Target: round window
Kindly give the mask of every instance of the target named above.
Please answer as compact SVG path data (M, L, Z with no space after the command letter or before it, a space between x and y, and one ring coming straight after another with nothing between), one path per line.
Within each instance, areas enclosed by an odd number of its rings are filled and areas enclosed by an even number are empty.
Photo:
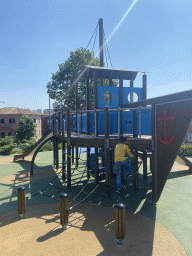
M137 102L138 100L138 95L134 92L132 92L128 94L128 100L130 103L133 102Z

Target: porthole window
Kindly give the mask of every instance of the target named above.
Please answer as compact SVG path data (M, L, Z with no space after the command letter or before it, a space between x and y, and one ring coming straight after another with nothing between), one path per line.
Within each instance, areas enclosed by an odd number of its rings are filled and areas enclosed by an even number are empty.
M137 102L138 100L138 95L134 92L132 92L128 94L128 100L130 103L133 102Z

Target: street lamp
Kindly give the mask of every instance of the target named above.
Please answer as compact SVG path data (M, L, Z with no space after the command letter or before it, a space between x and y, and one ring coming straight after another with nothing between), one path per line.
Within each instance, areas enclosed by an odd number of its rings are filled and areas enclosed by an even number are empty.
M49 116L50 124L49 125L51 130L51 122L50 109L50 95L51 91L48 89L47 93L49 94Z

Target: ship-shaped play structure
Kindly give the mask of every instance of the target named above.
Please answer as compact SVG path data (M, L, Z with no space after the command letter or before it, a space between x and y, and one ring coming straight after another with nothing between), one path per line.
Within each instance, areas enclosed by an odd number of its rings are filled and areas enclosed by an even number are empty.
M114 168L114 150L121 134L126 134L129 138L129 147L134 153L134 191L139 190L138 157L142 158L143 162L143 179L147 179L147 159L150 159L150 170L152 174L152 201L157 202L161 194L167 179L175 160L192 117L192 90L177 93L150 99L146 99L147 76L143 71L142 87L138 88L132 85L139 71L126 70L110 68L90 66L86 66L82 72L78 77L65 77L75 85L76 96L75 100L76 109L72 110L68 107L66 112L62 111L54 114L52 117L52 128L53 136L44 141L36 151L31 164L31 175L33 175L33 165L37 152L47 140L53 139L54 143L54 163L58 169L58 136L62 138L63 147L62 154L62 164L63 176L66 176L68 189L71 189L71 163L74 157L74 147L76 147L76 154L78 154L78 147L87 147L87 177L93 176L97 184L104 179L106 186L106 193L110 194L111 183L111 179L115 177ZM77 87L79 78L85 79L86 85L86 110L80 110L77 108L78 104L78 92ZM90 110L89 93L89 81L91 78L94 82L94 109ZM101 79L109 79L109 85L114 79L119 81L119 87L97 85ZM131 102L133 93L138 95L138 102ZM130 80L130 87L123 87L124 80ZM99 158L102 158L103 167L99 167ZM78 155L76 158L76 166L78 166ZM92 148L94 148L94 153L90 153ZM67 152L64 150L67 144Z
M62 138L62 165L63 179L67 178L67 187L71 190L71 163L74 162L74 146L76 149L76 167L78 167L78 149L81 147L87 148L87 177L93 176L97 185L101 180L105 180L106 193L110 195L111 185L111 179L115 177L114 166L114 149L119 140L120 135L125 134L129 137L129 147L134 153L134 189L136 192L139 188L138 179L142 177L138 173L138 159L141 158L143 162L143 179L147 179L147 169L149 161L152 175L152 201L157 202L162 192L169 174L176 158L186 162L181 156L176 157L192 118L192 90L182 92L159 97L155 98L147 99L147 72L134 70L127 70L111 68L107 68L102 66L85 66L78 76L63 78L70 81L75 91L75 109L66 108L67 110L52 114L52 135L42 139L35 152L31 164L31 175L33 175L33 167L35 158L40 149L48 140L52 140L54 145L54 164L58 169L58 137ZM86 86L86 109L82 110L78 109L78 83L79 79L84 79ZM141 87L135 87L134 82L139 72L143 73ZM90 103L90 78L94 83L94 100ZM110 86L103 86L104 79L108 79ZM130 84L129 88L124 86L126 79ZM99 157L102 161L102 166L99 166ZM134 95L139 99L134 103ZM113 86L114 80L119 86ZM91 148L95 148L92 154ZM16 160L20 156L14 156ZM93 102L94 108L90 107Z

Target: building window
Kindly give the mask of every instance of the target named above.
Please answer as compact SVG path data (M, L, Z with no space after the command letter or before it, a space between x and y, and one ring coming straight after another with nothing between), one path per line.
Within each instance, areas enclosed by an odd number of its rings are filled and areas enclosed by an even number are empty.
M0 119L0 123L2 124L6 122L5 121L4 119Z
M40 120L39 118L39 122L40 124Z
M9 131L8 136L11 136L11 133Z
M40 129L39 131L39 136L40 134Z
M15 118L10 118L9 121L9 123L15 123Z
M36 123L36 119L33 119L34 123Z
M188 141L192 141L192 134L190 132L188 135Z
M1 138L5 138L5 133L3 131L1 134Z

